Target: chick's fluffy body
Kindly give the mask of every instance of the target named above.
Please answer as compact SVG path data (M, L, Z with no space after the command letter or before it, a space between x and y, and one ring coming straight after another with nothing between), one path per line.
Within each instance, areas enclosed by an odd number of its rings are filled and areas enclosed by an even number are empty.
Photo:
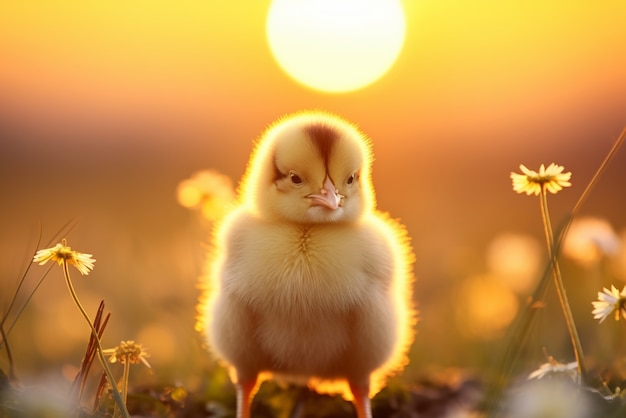
M404 227L376 210L370 176L371 155L368 142L356 129L339 119L325 114L303 114L295 117L268 130L253 154L241 191L242 202L217 229L215 241L216 256L211 265L211 292L205 309L208 342L215 354L229 365L238 381L274 376L307 384L320 392L339 393L350 400L349 385L360 384L370 388L370 396L379 390L388 374L404 366L414 321L411 286L411 254ZM325 177L332 178L342 205L333 211L318 207L310 208L306 187L319 188ZM312 146L320 131L308 131L302 127L322 125L334 132L332 149L326 153ZM296 171L301 182L296 185L284 175ZM358 185L351 179L352 173L358 173ZM293 206L286 208L290 199L294 200Z

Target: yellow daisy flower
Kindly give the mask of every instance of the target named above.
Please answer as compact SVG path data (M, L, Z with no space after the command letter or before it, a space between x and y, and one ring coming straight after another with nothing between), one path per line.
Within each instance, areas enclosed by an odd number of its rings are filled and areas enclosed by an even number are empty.
M72 265L83 275L87 275L93 268L94 263L96 260L92 258L92 254L86 254L77 252L71 249L67 244L64 238L61 243L56 244L54 247L37 251L37 252L33 258L33 262L43 265L50 261L56 261L60 266L65 262Z
M546 169L542 163L538 172L529 169L523 165L519 165L523 174L515 173L511 173L511 177L513 184L513 190L520 194L524 192L528 195L539 195L544 189L554 194L566 187L571 186L570 180L572 172L563 173L564 167L551 163Z
M592 304L594 308L592 312L594 319L599 319L601 324L609 315L614 313L616 321L620 319L620 313L626 320L626 285L621 292L612 285L610 290L606 288L603 288L603 292L598 292L598 301L593 301Z
M141 344L138 344L131 340L127 341L123 341L115 348L103 350L104 355L110 355L109 362L114 363L119 362L123 364L137 364L141 362L149 368L152 368L145 357L149 357L148 353L146 352Z

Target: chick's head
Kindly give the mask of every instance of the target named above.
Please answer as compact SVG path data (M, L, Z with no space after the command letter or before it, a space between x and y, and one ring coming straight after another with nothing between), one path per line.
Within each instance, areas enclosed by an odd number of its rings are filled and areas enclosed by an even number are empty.
M318 223L349 222L357 219L365 212L375 207L375 199L371 181L371 147L369 139L353 125L336 116L321 112L305 112L283 118L269 128L260 139L251 157L241 190L244 201L264 219L303 223Z

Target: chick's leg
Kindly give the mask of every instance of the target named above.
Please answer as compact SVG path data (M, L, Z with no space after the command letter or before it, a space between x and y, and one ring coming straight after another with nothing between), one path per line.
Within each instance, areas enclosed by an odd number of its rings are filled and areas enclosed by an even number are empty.
M257 381L256 377L256 378L239 380L236 385L237 393L237 418L250 418L250 410L252 399L257 388Z
M371 409L369 395L369 381L364 384L357 384L351 382L350 387L352 394L354 398L353 402L357 413L357 418L372 418L372 414Z

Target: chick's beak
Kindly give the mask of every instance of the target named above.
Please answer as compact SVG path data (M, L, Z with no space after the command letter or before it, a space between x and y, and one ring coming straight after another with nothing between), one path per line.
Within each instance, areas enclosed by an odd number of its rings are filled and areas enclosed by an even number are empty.
M334 210L338 208L340 204L342 196L338 194L335 186L327 175L319 194L310 194L306 197L311 199L311 206L322 206L332 210Z

